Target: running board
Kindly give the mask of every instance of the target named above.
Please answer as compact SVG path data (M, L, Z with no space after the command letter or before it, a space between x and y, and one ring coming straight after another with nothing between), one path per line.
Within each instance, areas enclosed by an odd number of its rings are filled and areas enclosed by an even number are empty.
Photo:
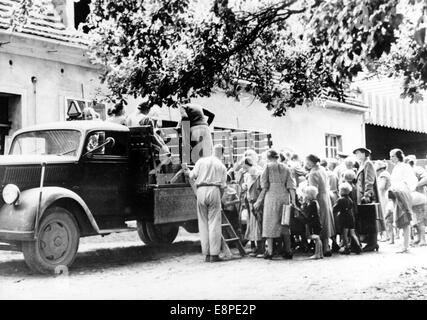
M19 252L22 251L22 248L20 244L16 244L0 243L0 250L3 251L15 251Z
M99 230L99 234L103 235L107 234L116 233L121 233L126 232L137 231L137 228L119 228L117 229L105 229Z

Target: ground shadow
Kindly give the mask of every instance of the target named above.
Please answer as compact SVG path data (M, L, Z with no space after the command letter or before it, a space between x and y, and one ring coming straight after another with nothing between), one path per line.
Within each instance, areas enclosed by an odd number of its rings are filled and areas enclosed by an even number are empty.
M102 249L95 249L78 253L77 257L70 269L69 275L90 272L95 272L103 270L118 268L123 266L159 260L164 260L187 254L200 252L200 242L196 241L181 241L169 245L153 246L138 245L137 246ZM27 266L22 255L18 255L7 262L0 262L0 277L27 277L29 276L40 277L40 275L34 274Z

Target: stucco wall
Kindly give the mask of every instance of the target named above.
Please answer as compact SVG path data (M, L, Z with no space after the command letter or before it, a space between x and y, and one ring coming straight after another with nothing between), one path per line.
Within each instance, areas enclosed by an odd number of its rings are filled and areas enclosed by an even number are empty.
M199 98L192 100L206 107L216 114L213 125L218 127L239 128L264 132L272 133L273 146L279 150L291 150L301 155L306 155L313 152L321 157L326 157L325 144L325 134L342 135L342 152L351 153L353 149L364 144L363 117L361 113L324 108L320 106L299 106L288 111L285 117L273 117L264 105L250 95L244 95L238 100L227 97L223 92L216 92L210 97ZM176 109L172 110L165 108L155 108L155 112L165 119L179 120L179 113ZM129 100L128 112L134 111L136 107L136 100Z
M65 46L53 41L43 41L29 37L11 36L1 33L0 39L7 44L0 46L0 94L10 95L9 102L9 119L12 123L12 127L6 140L6 151L10 141L10 137L17 129L34 124L65 120L66 116L65 98L92 100L96 97L97 93L103 90L99 81L98 72L88 61L85 51L79 48L69 46ZM37 80L33 83L32 78Z
M22 126L34 124L61 120L65 120L65 97L68 97L80 99L84 98L90 100L94 98L96 92L100 87L97 71L93 68L60 62L8 52L6 44L0 51L0 93L6 93L20 96L22 109L21 113L22 121ZM32 83L32 77L36 77L36 83ZM8 62L11 61L12 65Z

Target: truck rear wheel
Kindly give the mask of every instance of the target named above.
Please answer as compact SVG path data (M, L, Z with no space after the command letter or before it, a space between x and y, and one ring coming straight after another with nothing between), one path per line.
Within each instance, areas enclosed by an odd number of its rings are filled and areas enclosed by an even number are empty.
M155 225L152 223L147 223L147 229L150 239L159 244L171 244L176 238L178 234L179 229L179 225Z
M186 231L190 233L197 233L199 232L198 225L198 221L196 220L191 220L193 221L189 221L185 222L183 226Z
M46 210L40 223L36 241L26 241L22 243L22 249L26 263L31 270L40 273L54 273L57 268L68 268L73 262L76 256L79 244L80 232L76 220L69 211L61 207L51 207Z
M150 238L147 232L146 223L145 221L137 221L137 230L139 238L147 245L153 244L153 242Z
M169 244L173 242L176 238L178 234L179 229L179 225L155 225L151 222L143 221L138 221L137 224L138 234L140 238L144 243L148 245L159 244Z

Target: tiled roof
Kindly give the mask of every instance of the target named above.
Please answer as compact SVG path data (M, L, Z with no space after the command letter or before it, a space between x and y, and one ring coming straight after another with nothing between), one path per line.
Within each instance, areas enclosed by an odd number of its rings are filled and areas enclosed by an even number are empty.
M22 25L18 24L17 27L13 31L36 36L48 39L60 41L60 42L81 45L85 45L86 41L81 32L67 29L63 23L61 17L56 10L54 5L51 0L39 0L33 2L34 7L30 10L25 23ZM21 6L22 0L0 0L0 29L12 30L14 24L14 20L18 18Z

